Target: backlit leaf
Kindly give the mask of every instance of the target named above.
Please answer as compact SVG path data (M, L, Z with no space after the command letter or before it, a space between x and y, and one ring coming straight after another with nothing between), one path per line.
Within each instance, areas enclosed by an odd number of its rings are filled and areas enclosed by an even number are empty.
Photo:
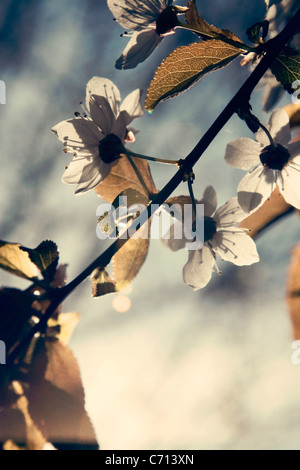
M113 269L113 275L111 278L106 271L100 268L94 271L92 275L92 293L93 297L97 297L111 293L115 293L123 289L135 278L146 258L149 246L149 240L150 222L148 221L143 225L138 216L145 211L149 201L146 195L132 188L128 188L118 194L112 203L112 207L114 211L114 216L107 214L106 218L115 220L115 231L121 236L117 242L117 253L112 257Z
M105 270L98 269L93 272L93 273L91 277L92 281L92 296L95 297L100 297L100 296L112 293L116 293L117 291L116 285Z
M98 446L93 428L85 409L85 398L79 369L76 359L69 348L57 340L45 340L41 339L33 357L29 379L29 386L24 390L29 403L29 412L36 426L40 429L47 440L60 450L87 450L91 449L96 450Z
M132 188L128 188L120 193L117 197L112 203L112 205L116 208L114 209L118 209L120 205L124 201L128 202L127 203L127 208L129 208L136 205L142 205L146 207L148 205L149 199L145 195L138 191Z
M152 110L159 102L175 96L185 91L197 82L201 78L210 72L221 68L227 65L242 53L241 49L218 40L209 40L211 41L199 42L184 46L178 48L167 57L158 68L148 89L145 105L148 110Z
M48 328L58 328L59 332L56 336L64 345L68 344L77 325L79 320L79 313L75 312L69 312L67 313L60 313L55 319L51 318L48 322Z
M290 94L294 93L297 87L293 87L294 82L300 79L300 54L290 48L286 47L277 57L274 61L271 66L271 71L275 76L277 80L282 86Z
M283 107L283 108L287 113L289 117L290 121L290 125L292 129L293 128L300 125L300 99L298 103L291 103Z
M231 40L242 44L241 40L233 33L231 31L218 28L213 25L211 25L199 15L197 9L195 0L190 0L188 4L188 9L185 16L187 22L189 26L195 30L204 40L211 39L218 39Z
M240 224L240 226L249 230L249 236L254 237L266 227L282 216L286 213L290 211L291 207L284 199L281 194L277 186L272 193L270 197L259 209L249 216L244 219Z
M54 242L48 240L42 242L37 248L33 249L22 247L20 248L25 251L29 254L30 259L37 267L41 272L45 280L50 283L53 279L55 274L58 263L59 257L57 246Z
M118 247L118 252L112 257L113 267L113 281L115 284L116 291L120 291L133 281L138 273L144 262L148 253L149 245L150 221L145 222L140 228L141 221L138 216L145 210L148 204L148 198L142 193L134 189L130 188L118 195L113 204L117 208L124 202L126 197L128 215L126 221L127 233L124 226L120 232L123 233L117 243Z
M113 278L116 283L116 287L118 291L124 289L136 276L144 263L148 253L149 245L149 239L138 238L133 240L132 238L124 244L124 240L119 240L118 245L119 249L112 259L113 263Z
M112 169L110 173L100 185L95 188L97 194L110 203L112 203L121 192L128 188L132 188L147 196L149 195L146 192L134 170L127 157L124 156L119 159L117 164ZM157 192L155 185L152 178L148 162L145 160L132 157L132 159L145 183L149 193L153 194Z
M0 241L0 268L1 268L23 278L30 279L36 278L38 275L38 270L35 264L31 261L28 253L22 250L22 248L20 244L9 243L4 241Z
M263 39L267 36L269 28L269 22L266 20L256 23L249 28L246 32L249 39L249 40L255 44L259 44L263 42Z
M289 272L287 290L287 302L288 306L293 329L293 335L295 340L300 340L300 246L298 245L293 249L291 262Z

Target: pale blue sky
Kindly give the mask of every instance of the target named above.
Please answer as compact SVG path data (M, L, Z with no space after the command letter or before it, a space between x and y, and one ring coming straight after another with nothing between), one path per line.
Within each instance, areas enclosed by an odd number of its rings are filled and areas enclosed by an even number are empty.
M172 253L163 248L158 241L153 241L147 260L133 286L131 310L122 316L112 309L112 296L92 300L89 280L65 304L64 311L80 311L81 319L71 344L80 362L87 394L87 405L103 448L183 448L299 447L299 371L290 365L291 344L290 325L284 299L290 250L298 239L299 229L297 217L291 217L263 235L258 242L262 263L249 268L231 268L219 263L224 273L220 279L216 274L208 289L196 293L182 283L181 271L187 257L187 252ZM122 30L113 20L104 0L42 0L18 1L2 0L0 8L0 78L7 84L7 105L0 105L0 155L1 167L0 238L35 248L45 238L58 243L62 262L69 264L69 277L73 279L103 248L96 236L96 209L101 200L92 192L75 198L74 187L62 184L60 178L71 156L63 154L61 146L50 130L53 125L72 116L85 96L86 82L95 75L111 78L119 88L123 98L136 87L146 90L155 69L172 48L196 39L190 32L179 31L166 39L150 58L136 69L124 72L115 70L114 63L126 45L126 38L119 38ZM237 61L225 70L210 75L185 94L159 106L153 113L135 121L134 125L140 132L132 150L166 158L183 158L194 146L249 73ZM223 162L226 143L239 137L251 135L244 124L234 116L195 168L196 174L195 192L198 198L208 183L215 186L221 204L234 195L243 173L229 167ZM200 11L207 20L221 27L231 29L246 41L245 30L263 16L263 1L248 2L216 0L212 2L198 2ZM171 168L150 166L158 188L174 173ZM255 93L252 102L254 109L265 121L268 117L260 109L261 93ZM13 284L14 278L1 274L3 282ZM175 194L188 194L183 184Z

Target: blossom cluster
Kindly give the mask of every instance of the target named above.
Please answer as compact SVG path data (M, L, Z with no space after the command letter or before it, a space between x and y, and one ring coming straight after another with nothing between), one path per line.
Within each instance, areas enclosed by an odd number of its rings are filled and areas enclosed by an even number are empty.
M204 239L201 248L190 250L188 254L188 260L183 269L183 281L197 290L207 285L211 278L213 270L220 271L217 265L217 256L238 266L252 264L260 260L254 242L247 230L243 228L243 220L267 202L276 186L288 204L300 210L300 142L292 142L289 118L284 110L276 109L265 126L261 125L254 139L241 138L229 143L226 148L225 159L228 164L248 172L237 187L237 195L217 209L217 194L211 186L206 187L201 201L204 205ZM75 113L75 117L57 124L53 130L64 145L64 153L71 153L73 157L62 178L63 182L76 185L76 193L82 193L95 188L103 182L120 159L127 158L126 142L134 142L136 131L129 126L134 119L143 115L143 109L141 101L141 90L136 90L129 94L122 103L119 90L110 80L95 76L87 83L86 100L82 113ZM117 68L133 68L146 59L160 43L166 35L172 33L178 25L177 15L188 9L173 5L173 0L108 0L108 6L117 22L123 27L132 31L129 42L116 64ZM171 235L162 242L173 251L186 247L186 239L176 240Z

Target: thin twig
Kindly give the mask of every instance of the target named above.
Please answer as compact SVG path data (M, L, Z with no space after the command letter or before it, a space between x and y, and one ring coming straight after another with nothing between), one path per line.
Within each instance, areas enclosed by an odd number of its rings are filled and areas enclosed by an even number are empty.
M157 208L162 205L183 180L185 173L191 170L221 130L244 101L245 97L249 97L258 83L284 46L295 33L299 26L300 22L300 8L291 20L279 35L269 41L266 55L262 59L261 61L233 98L210 127L187 157L182 161L179 169L176 173L160 192L153 196L151 203L140 217L145 223L153 214L152 208L153 204ZM42 319L29 333L26 337L11 354L7 362L12 363L29 343L35 334L39 332L53 314L60 303L76 288L98 267L105 268L109 263L114 255L118 250L118 239L117 239L81 273L71 282L57 291L53 300ZM124 245L128 240L123 240Z

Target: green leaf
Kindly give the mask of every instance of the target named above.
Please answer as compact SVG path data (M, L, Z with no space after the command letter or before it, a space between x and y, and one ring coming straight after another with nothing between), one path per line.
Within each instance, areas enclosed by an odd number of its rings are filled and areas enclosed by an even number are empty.
M234 46L225 43L220 40L211 40L209 41L194 43L187 46L183 46L178 48L167 57L158 68L148 89L145 105L146 109L153 110L159 102L175 96L185 91L197 82L201 78L210 72L221 68L227 65L245 51Z
M38 276L38 270L36 266L30 259L29 254L25 252L20 244L9 243L4 241L0 241L0 268L1 268L23 278L32 280Z
M40 271L45 280L50 283L53 279L57 268L59 257L57 246L54 242L48 240L42 242L37 248L33 249L22 247L20 248L29 254L30 259L37 267Z
M263 43L263 39L267 36L269 28L269 23L266 19L253 25L246 31L247 37L248 35L249 40L255 44L259 44Z
M300 54L296 51L286 46L274 61L271 67L271 71L275 76L278 81L286 91L291 94L295 92L295 88L293 88L293 83L298 80L300 80Z

